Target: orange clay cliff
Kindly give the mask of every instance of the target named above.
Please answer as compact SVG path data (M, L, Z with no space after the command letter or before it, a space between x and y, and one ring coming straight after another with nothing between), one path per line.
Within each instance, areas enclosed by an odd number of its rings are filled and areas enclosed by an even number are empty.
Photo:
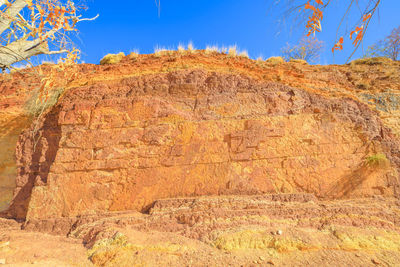
M275 58L265 61L201 50L191 51L166 51L150 55L117 55L115 60L104 60L101 65L83 64L60 70L57 64L48 64L0 76L0 260L15 266L123 266L394 266L400 262L400 62L382 58L356 60L346 65L309 65L302 61L286 62ZM46 106L38 98L40 83L39 72L53 73L62 86L50 89L50 101ZM67 72L76 72L74 78L63 83Z

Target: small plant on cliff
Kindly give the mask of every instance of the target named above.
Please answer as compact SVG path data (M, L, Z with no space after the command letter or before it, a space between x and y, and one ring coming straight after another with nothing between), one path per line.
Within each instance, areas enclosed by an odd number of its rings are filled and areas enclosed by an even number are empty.
M40 93L39 88L33 91L30 98L28 100L25 104L25 113L30 116L34 117L38 117L46 111L57 103L59 98L63 93L64 92L64 88L60 87L52 89L49 93L46 101L41 100L40 97Z
M195 52L195 48L194 47L193 42L190 41L187 46L187 49L189 53L194 53Z
M122 52L121 52L117 54L108 54L103 57L100 61L100 65L113 64L119 63L125 56L126 55Z
M228 55L232 57L233 57L237 56L238 52L237 54L237 49L236 45L234 46L230 46L228 49Z
M69 88L72 82L82 75L79 70L79 66L75 63L75 59L71 58L57 64L45 66L39 66L37 72L40 79L40 87L36 88L31 94L31 96L25 104L25 113L35 119L33 121L32 139L34 142L34 151L41 136L37 134L40 128L40 120L43 114L57 103L62 94Z
M239 56L240 57L244 57L248 58L249 56L248 57L248 52L246 50L240 51L238 49L236 45L232 46L231 45L228 49L228 56L233 57Z
M367 157L366 158L366 162L368 166L373 167L380 167L378 168L386 167L389 165L389 161L384 153L378 153L376 154L371 155Z
M207 45L205 49L205 53L206 55L213 54L217 54L219 51L218 47L215 45L213 46Z
M89 260L97 266L134 266L135 255L134 252L135 249L128 239L123 233L117 232L114 236L110 238L102 239L96 241L92 248L88 250L88 255Z
M266 61L266 62L274 65L283 63L286 61L281 57L276 57L275 56L268 58Z

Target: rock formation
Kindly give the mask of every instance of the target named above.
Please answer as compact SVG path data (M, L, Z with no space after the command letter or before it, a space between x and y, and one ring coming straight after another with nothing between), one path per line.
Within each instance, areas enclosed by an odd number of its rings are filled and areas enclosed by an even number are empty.
M119 78L107 83L101 82L69 89L54 107L41 117L39 124L28 128L19 138L16 155L18 168L17 187L10 210L13 217L25 219L73 216L111 211L131 210L146 211L156 199L186 196L259 194L272 193L312 193L321 198L343 198L378 195L396 196L400 193L398 169L400 161L397 151L399 143L389 129L383 125L377 113L372 111L364 104L350 98L328 98L315 93L269 81L260 81L245 75L204 70L177 70L169 72ZM367 165L366 156L383 152L390 161L386 169Z
M108 227L132 226L137 231L173 232L191 239L199 240L220 250L253 249L271 249L275 251L352 249L360 236L355 237L350 227L388 229L396 234L390 239L380 230L375 232L394 252L400 248L398 234L398 199L400 195L399 110L396 100L400 89L400 70L398 61L382 67L396 73L385 80L389 72L379 72L376 65L354 63L347 66L311 66L296 62L275 64L217 54L191 53L183 55L177 52L166 56L144 55L129 57L114 65L79 65L81 76L67 86L56 104L37 117L27 117L23 111L23 104L29 97L29 93L40 81L28 75L30 70L5 77L0 88L9 95L0 99L3 116L0 121L0 143L8 151L0 156L0 189L4 191L3 209L10 202L3 216L23 221L23 229L48 232L82 239L91 250L92 263L100 265L103 259L98 253L100 237L109 238L110 244L129 244ZM371 232L366 231L361 239L375 249L387 251L369 237ZM346 230L327 230L326 235L320 233L329 225L341 225ZM13 81L18 75L29 85L22 90L21 79ZM291 224L297 224L298 230L288 231ZM368 81L369 91L359 84ZM306 231L307 227L316 231L312 236ZM239 220L240 230L230 216ZM273 236L266 232L265 227L274 231ZM301 241L292 238L298 235L305 238ZM382 206L367 206L371 201Z

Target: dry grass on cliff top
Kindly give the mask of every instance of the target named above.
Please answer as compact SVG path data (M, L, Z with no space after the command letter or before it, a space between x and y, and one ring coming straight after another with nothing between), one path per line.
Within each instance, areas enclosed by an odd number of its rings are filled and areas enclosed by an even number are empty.
M122 79L134 76L171 72L180 70L201 69L213 72L219 72L243 75L249 76L256 80L279 83L298 88L330 97L350 97L358 100L360 94L376 94L390 90L396 93L400 93L400 62L378 59L366 59L358 60L346 65L310 65L299 62L278 62L274 59L260 60L253 60L237 52L236 48L232 47L224 50L216 47L208 47L204 50L185 49L182 47L176 51L161 50L158 54L140 55L136 54L123 57L118 53L118 60L103 65L83 64L75 66L73 71L78 71L80 75L65 86L64 90L80 86L88 86L99 83L116 83ZM52 68L57 68L57 64L49 66L39 66L22 70L16 73L2 75L0 79L4 82L0 88L0 106L8 107L17 102L22 103L27 100L27 96L37 88L40 83L40 79L34 75L39 68L45 73ZM66 68L63 72L67 73L72 71L72 67ZM56 78L60 80L61 76Z
M208 47L204 50L185 50L181 48L176 51L159 48L155 54L145 55L139 55L133 59L129 57L122 58L119 63L105 66L99 71L105 74L98 73L90 78L93 83L101 81L107 82L127 77L192 69L201 69L212 71L244 75L249 76L257 80L277 82L309 91L333 97L339 97L343 96L352 97L366 90L370 92L379 92L389 89L400 90L400 63L381 59L368 59L358 60L346 65L310 65L295 61L291 62L285 62L276 57L265 60L253 60L239 53L234 46L224 50L216 47Z

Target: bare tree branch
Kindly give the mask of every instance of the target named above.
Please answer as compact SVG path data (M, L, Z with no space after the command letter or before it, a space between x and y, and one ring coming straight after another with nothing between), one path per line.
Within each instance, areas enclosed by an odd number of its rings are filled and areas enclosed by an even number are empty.
M15 63L40 54L48 54L50 51L47 42L43 42L38 44L34 41L20 40L12 43L6 46L0 47L0 68L4 69L11 65Z
M324 42L319 40L314 37L303 37L298 44L294 45L286 44L286 46L281 49L282 56L288 61L292 59L300 59L305 60L310 63L314 63L319 60L319 58L324 46Z
M44 54L51 55L72 52L73 50L74 57L69 53L67 59L77 58L77 50L71 46L72 41L66 41L69 33L75 31L75 27L78 22L85 21L90 21L96 19L98 15L92 18L83 18L77 14L77 10L74 4L71 0L16 0L8 2L4 9L0 11L0 36L2 44L0 47L0 68L4 70L17 62L25 60L33 56Z
M387 57L395 61L400 59L400 26L398 26L398 27L392 30L390 34L382 40L379 41L371 46L369 46L365 55L365 57L373 57L380 56Z
M2 33L10 27L10 25L15 18L22 10L24 8L28 5L27 4L25 0L16 0L10 5L12 6L8 7L4 13L1 13L0 20L0 34Z

